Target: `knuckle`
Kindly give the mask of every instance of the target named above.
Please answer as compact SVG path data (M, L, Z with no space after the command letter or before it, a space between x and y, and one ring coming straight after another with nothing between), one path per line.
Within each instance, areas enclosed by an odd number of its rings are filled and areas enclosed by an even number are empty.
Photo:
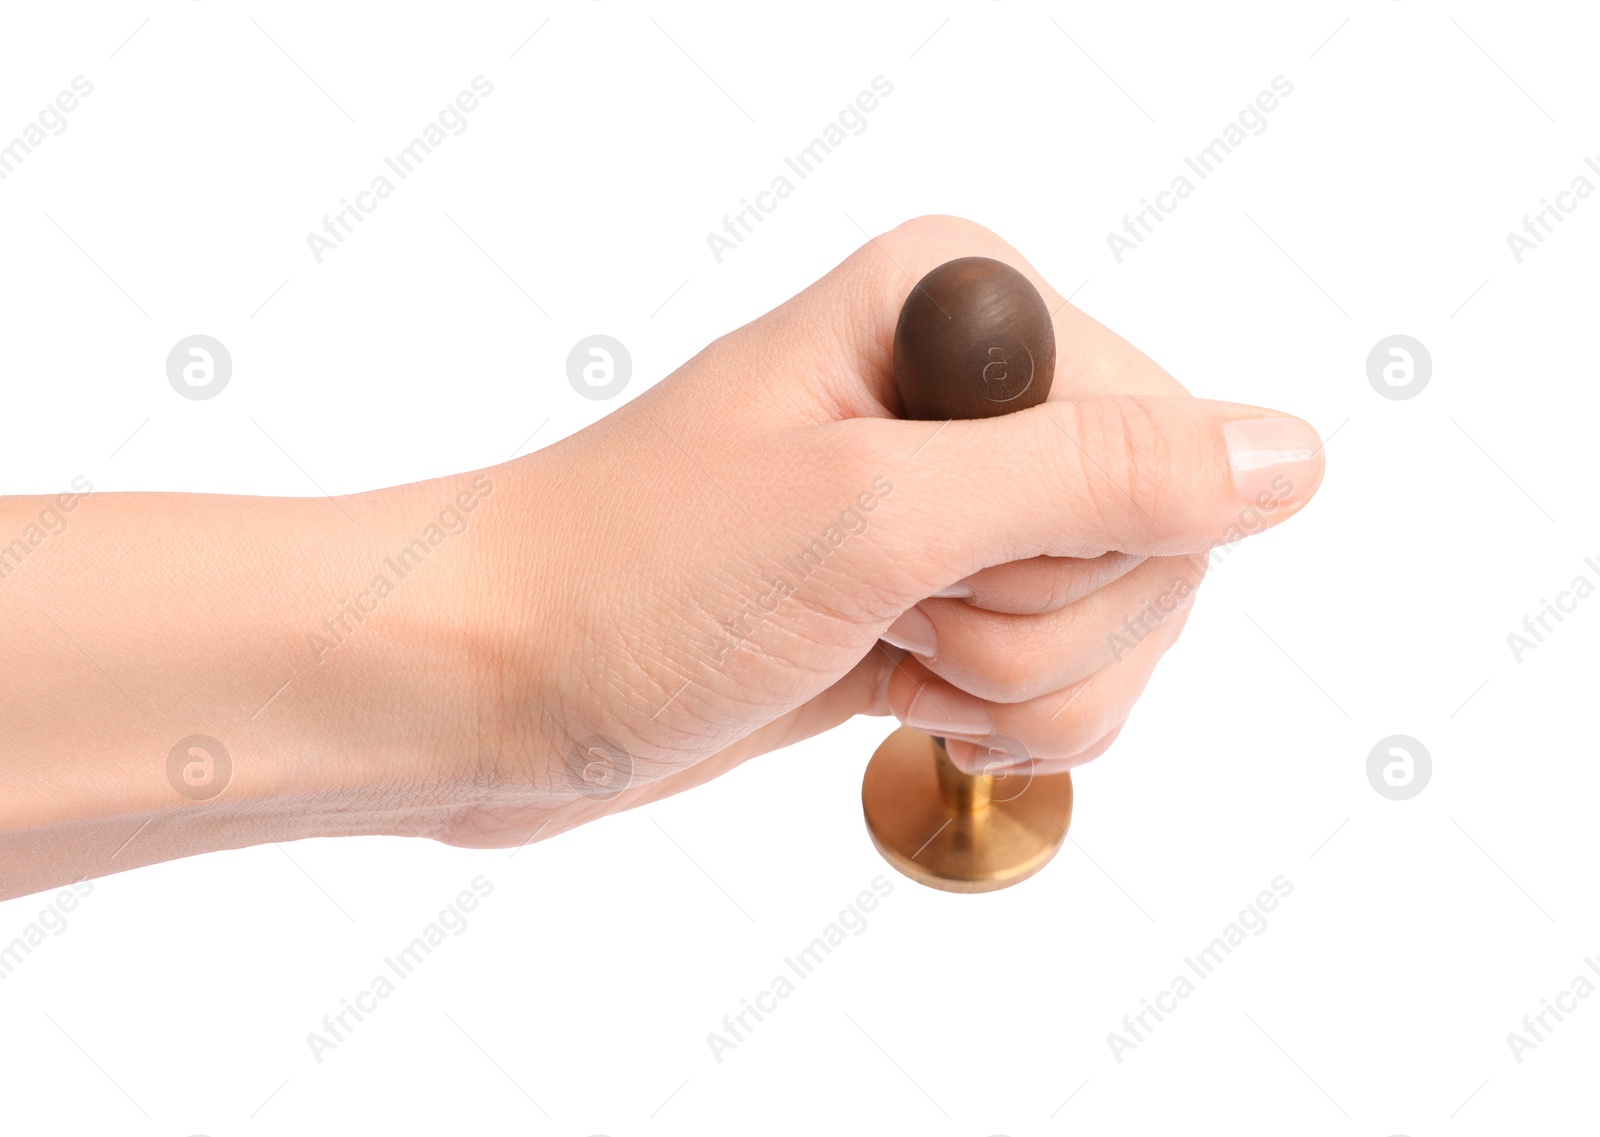
M959 216L939 214L928 214L915 217L903 222L884 235L884 239L902 247L941 248L948 246L991 246L1000 240L994 233L982 225Z
M1029 559L1000 565L979 575L978 606L987 610L1017 615L1040 615L1054 612L1067 606L1076 597L1077 575L1070 560L1045 556L1036 556Z
M1160 504L1163 474L1169 463L1169 447L1150 408L1140 400L1128 398L1093 398L1078 405L1077 468L1080 494L1099 517L1120 531L1142 532L1154 527Z
M1040 760L1054 760L1068 758L1084 749L1094 741L1081 724L1064 721L1068 717L1064 714L1060 719L1042 724L1037 728L1026 733L1024 743L1033 758Z
M1094 698L1092 681L1087 687L1057 693L1046 705L1046 721L1041 724L1041 734L1048 737L1041 740L1046 751L1042 756L1053 758L1073 757L1090 747L1105 734L1110 724L1106 720L1107 708ZM1050 710L1049 702L1056 703L1056 709Z
M865 242L852 258L890 293L908 288L907 274L915 281L938 264L961 256L982 255L1009 261L1018 260L1017 255L1003 239L982 225L959 216L931 214L912 218Z
M1012 599L1011 607L1021 614L1036 615L1052 612L1063 606L1065 592L1064 583L1040 576L1030 576Z
M1040 614L1056 612L1068 606L1080 597L1080 587L1075 575L1071 572L1047 563L1042 574L1046 580L1043 587L1038 590L1039 607L1035 610Z
M1017 599L1016 607L1023 609L1024 614L1041 615L1056 612L1070 604L1075 597L1075 585L1071 577L1063 572L1042 571L1029 577L1028 583L1021 591Z
M997 703L1017 703L1036 695L1041 676L1048 674L1051 664L1037 653L1021 649L1017 645L997 642L997 637L983 637L978 642L969 644L966 652L968 667L973 677L973 685L982 697Z

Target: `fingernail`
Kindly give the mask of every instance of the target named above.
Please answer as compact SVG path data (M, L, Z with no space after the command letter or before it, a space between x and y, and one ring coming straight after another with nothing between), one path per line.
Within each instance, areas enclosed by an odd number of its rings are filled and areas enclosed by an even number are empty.
M1233 420L1222 424L1237 492L1245 500L1261 505L1297 500L1309 494L1319 474L1321 439L1309 424L1294 417L1268 417Z
M971 598L974 594L973 588L959 582L932 594L933 598L955 598L964 599Z
M927 686L922 686L908 709L904 722L909 726L939 735L966 735L986 737L993 733L994 727L992 716L986 704L972 695L942 683L937 695L931 694Z
M913 606L900 616L879 638L892 645L921 656L932 657L935 651L936 637L934 626L930 618L918 607Z

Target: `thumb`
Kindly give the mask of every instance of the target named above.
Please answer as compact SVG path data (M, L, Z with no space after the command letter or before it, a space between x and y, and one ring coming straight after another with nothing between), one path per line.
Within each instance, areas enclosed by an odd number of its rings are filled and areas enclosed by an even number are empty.
M1321 439L1308 422L1263 408L1180 396L1105 396L1050 402L1006 416L945 422L881 422L901 448L894 479L907 487L900 512L915 529L927 524L952 563L941 567L963 575L995 563L1040 555L1094 557L1111 550L1147 556L1193 553L1232 542L1280 523L1303 507L1321 483L1324 467Z

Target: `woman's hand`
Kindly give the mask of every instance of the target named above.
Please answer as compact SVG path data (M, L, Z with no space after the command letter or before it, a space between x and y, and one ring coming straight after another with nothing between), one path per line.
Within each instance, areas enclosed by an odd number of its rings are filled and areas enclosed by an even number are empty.
M1010 246L974 223L938 217L915 220L873 241L787 304L712 344L670 377L601 422L494 475L506 484L485 553L491 566L473 635L505 669L489 714L499 743L485 754L478 783L499 787L493 798L453 815L440 837L459 844L510 844L698 785L746 759L826 730L857 714L887 714L950 739L953 760L972 769L1024 753L1045 773L1084 763L1109 747L1159 659L1181 630L1212 548L1296 513L1321 482L1320 442L1310 425L1256 408L1195 400L1153 362L1063 300ZM942 424L899 420L890 364L898 310L917 279L940 262L975 254L1006 261L1029 275L1055 314L1058 366L1048 404L1000 418Z

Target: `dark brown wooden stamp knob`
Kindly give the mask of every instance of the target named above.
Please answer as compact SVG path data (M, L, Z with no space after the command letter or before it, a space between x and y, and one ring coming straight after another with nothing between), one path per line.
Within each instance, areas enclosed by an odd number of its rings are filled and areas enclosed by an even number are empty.
M922 277L903 305L894 337L893 371L904 418L922 420L989 418L1036 405L1046 400L1054 373L1055 340L1049 311L1035 287L1016 269L987 257L967 257L946 262Z

